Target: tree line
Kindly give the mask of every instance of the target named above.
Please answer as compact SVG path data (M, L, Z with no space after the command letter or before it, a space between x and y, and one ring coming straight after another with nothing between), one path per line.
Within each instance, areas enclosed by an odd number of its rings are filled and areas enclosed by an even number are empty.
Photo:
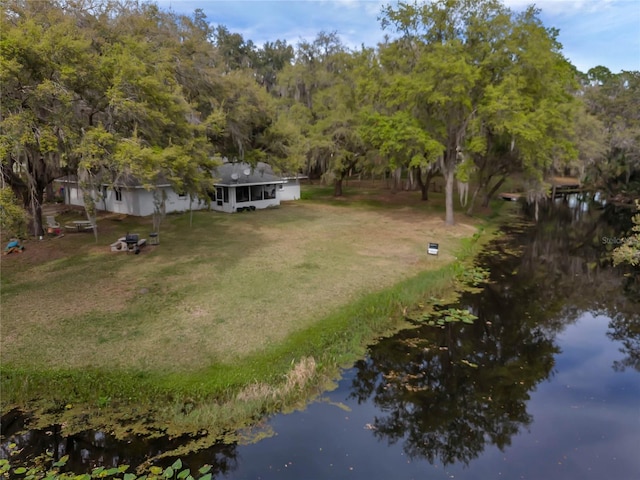
M95 198L90 195L98 181L115 183L131 175L155 193L162 180L194 198L204 198L213 185L212 169L220 158L269 162L276 170L320 176L341 194L343 180L352 172L408 179L427 201L429 185L437 174L444 178L447 222L452 225L455 187L470 214L479 203L485 205L510 175L521 174L532 200L545 194L550 173L574 173L602 189L631 196L640 190L640 72L612 73L603 66L581 74L563 57L557 29L544 27L534 6L517 14L496 0L439 0L429 3L400 3L382 8L379 20L387 35L376 47L347 48L335 32L320 32L313 41L301 40L295 47L280 39L258 46L222 25L212 26L201 9L188 16L161 10L156 4L127 0L96 2L92 0L15 0L3 8L0 47L0 150L2 187L10 187L34 217L35 233L42 232L41 210L45 191L59 176L76 175L84 191L88 217L95 222Z

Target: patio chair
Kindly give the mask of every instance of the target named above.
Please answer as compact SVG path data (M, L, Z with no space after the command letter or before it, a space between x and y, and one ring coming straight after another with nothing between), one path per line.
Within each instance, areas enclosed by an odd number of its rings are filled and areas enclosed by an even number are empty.
M54 216L47 216L46 219L47 224L47 228L51 228L58 229L62 226L56 221Z
M62 228L60 224L56 221L54 216L47 216L46 219L46 227L47 233L52 234L60 235Z

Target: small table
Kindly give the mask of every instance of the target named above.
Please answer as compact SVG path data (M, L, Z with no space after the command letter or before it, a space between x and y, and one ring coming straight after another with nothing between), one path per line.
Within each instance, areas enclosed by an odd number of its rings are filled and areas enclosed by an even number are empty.
M73 221L71 222L72 228L74 227L76 228L78 232L85 230L93 229L93 224L89 221L84 220L81 220L77 221Z

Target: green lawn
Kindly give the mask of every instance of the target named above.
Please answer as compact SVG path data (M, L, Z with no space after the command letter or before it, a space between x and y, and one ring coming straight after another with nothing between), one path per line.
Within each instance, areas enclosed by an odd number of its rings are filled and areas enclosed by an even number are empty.
M189 214L167 216L161 227L161 245L145 247L140 255L109 252L108 244L128 232L148 233L151 219L103 217L99 221L100 236L97 244L90 234L76 233L59 238L27 242L25 254L2 257L2 320L0 327L2 361L3 403L22 402L35 398L48 399L61 406L69 402L103 402L108 399L142 398L152 402L156 395L168 395L181 404L183 398L252 399L290 393L328 364L343 361L402 317L401 311L434 290L451 286L451 266L462 245L476 231L474 220L461 216L456 227L445 227L438 200L420 203L417 192L392 194L378 188L353 190L344 199L332 200L324 187L306 187L306 196L314 199L283 204L280 208L232 215L212 212L194 212L191 226ZM430 241L440 242L440 256L426 256L426 244Z

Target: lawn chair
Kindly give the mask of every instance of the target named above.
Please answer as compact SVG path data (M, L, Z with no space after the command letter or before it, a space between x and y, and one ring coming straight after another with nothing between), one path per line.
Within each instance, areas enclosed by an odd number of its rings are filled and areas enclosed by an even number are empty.
M61 227L59 223L56 221L54 216L47 216L46 219L48 228L57 228L59 229Z
M48 216L46 217L47 227L47 233L52 234L60 235L61 229L61 225L56 221L54 216Z

